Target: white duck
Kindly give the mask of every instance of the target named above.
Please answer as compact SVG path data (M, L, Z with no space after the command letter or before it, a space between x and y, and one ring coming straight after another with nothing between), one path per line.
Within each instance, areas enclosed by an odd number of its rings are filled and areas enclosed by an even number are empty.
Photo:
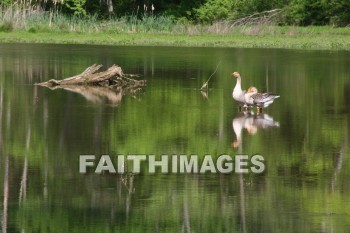
M237 102L241 109L242 105L246 110L247 107L245 99L245 95L246 91L244 90L242 90L241 83L241 78L239 73L238 72L234 72L233 71L232 76L236 78L236 84L233 90L232 96L235 101Z
M267 107L273 103L275 99L280 97L279 95L270 93L258 93L258 91L256 87L250 87L245 93L244 95L245 101L248 105L253 105L257 107L257 111L259 114L262 110L262 108L266 108Z

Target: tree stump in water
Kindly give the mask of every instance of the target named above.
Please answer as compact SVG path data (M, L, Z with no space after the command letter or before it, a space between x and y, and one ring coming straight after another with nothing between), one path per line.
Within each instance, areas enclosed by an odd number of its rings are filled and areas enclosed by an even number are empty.
M96 73L103 66L94 64L78 75L61 80L52 79L46 82L38 83L36 85L51 87L62 86L82 85L101 86L116 86L137 85L144 86L146 81L144 80L135 80L130 77L139 77L139 75L128 74L124 74L120 66L115 65L111 66L108 70Z
M108 100L114 104L119 104L123 95L128 94L133 96L137 93L143 90L146 85L146 80L137 80L132 77L140 77L140 75L130 74L124 74L120 66L114 65L105 71L98 72L102 66L94 64L80 74L75 76L59 80L52 79L46 82L38 83L35 85L45 86L53 90L56 89L62 89L80 94L90 101L95 102L101 102L103 98Z

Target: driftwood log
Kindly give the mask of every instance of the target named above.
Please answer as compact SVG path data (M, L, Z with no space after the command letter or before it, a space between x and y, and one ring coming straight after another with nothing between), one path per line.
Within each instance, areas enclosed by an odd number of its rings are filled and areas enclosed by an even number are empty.
M133 77L140 77L140 75L132 74L124 74L120 66L114 65L112 66L105 71L97 72L101 69L102 65L98 65L94 64L78 75L60 80L52 79L46 82L38 83L36 85L48 87L53 90L58 89L62 89L80 94L88 100L92 102L99 103L105 99L112 104L119 104L126 93L134 97L138 93L142 91L146 85L146 80L137 80Z
M38 83L36 85L51 87L59 86L72 85L81 85L104 86L113 86L118 85L116 86L127 85L145 85L145 80L136 80L131 77L139 77L139 75L128 74L124 74L120 66L114 65L105 71L99 72L97 73L100 69L103 66L94 64L80 74L62 80L58 80L52 79L46 82Z

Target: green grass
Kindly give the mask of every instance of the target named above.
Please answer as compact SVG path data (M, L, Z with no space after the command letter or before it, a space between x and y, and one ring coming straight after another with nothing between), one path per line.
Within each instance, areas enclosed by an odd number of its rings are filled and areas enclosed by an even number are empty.
M57 12L48 12L38 8L21 9L12 7L0 8L0 43L46 43L69 44L128 45L168 46L225 47L270 48L315 49L340 50L350 50L350 27L343 28L321 27L296 27L290 26L286 27L264 25L232 27L229 22L218 22L211 25L194 24L184 19L176 20L169 16L162 16L144 15L140 19L133 15L109 20L100 20L94 16L88 16L84 17L74 16L69 17Z
M184 34L156 33L81 33L59 32L36 32L34 33L26 31L0 32L0 42L5 43L42 43L65 44L81 44L116 45L132 45L163 46L178 46L201 47L232 47L255 48L279 48L302 49L348 50L350 50L350 35L346 34L333 34L334 32L326 30L322 30L317 32L293 35L285 34L276 34L250 35L237 33L233 34L198 34L194 35ZM299 31L299 28L294 29Z

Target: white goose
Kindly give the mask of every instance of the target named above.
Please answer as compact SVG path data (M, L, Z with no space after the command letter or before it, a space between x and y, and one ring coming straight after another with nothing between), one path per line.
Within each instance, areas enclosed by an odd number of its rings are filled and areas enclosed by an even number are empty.
M247 107L245 99L245 95L246 91L244 90L242 90L241 83L241 78L239 73L238 72L234 72L233 71L232 76L236 78L236 84L233 90L232 96L233 98L237 103L240 107L241 109L242 105L245 109Z
M248 105L253 105L257 107L257 111L259 114L262 110L262 108L266 108L267 107L273 103L275 99L280 97L279 95L270 93L258 93L258 91L256 87L250 87L245 93L244 95L245 101Z

